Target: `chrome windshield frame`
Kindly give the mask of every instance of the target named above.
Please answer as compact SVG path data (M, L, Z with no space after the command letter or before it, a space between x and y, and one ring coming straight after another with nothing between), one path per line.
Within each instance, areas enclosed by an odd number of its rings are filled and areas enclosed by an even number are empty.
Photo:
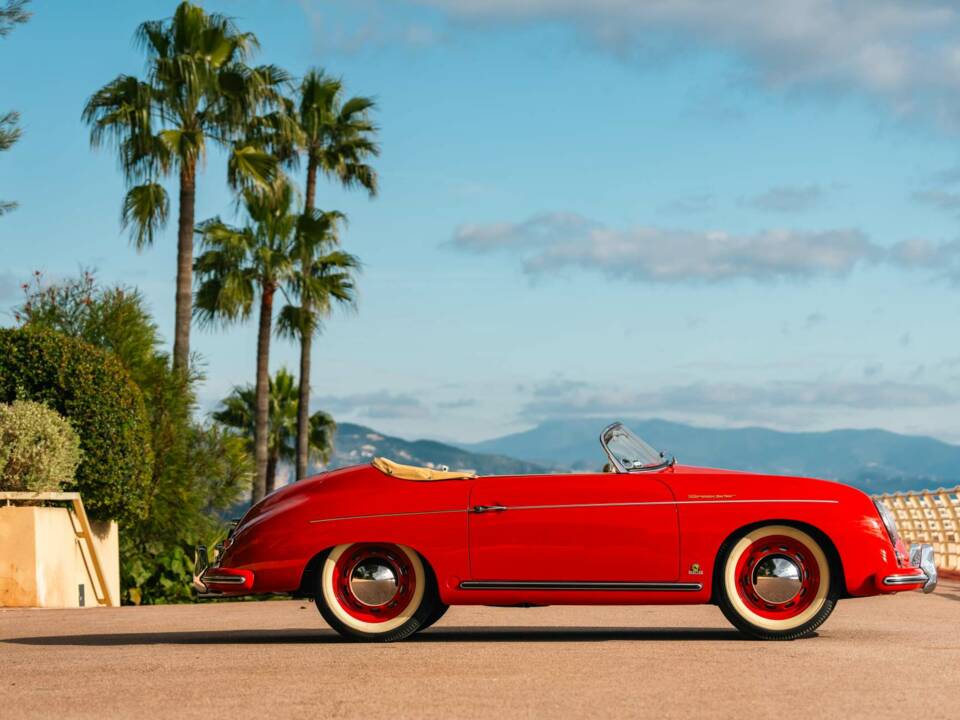
M663 461L655 464L628 468L612 453L608 446L608 442L617 431L625 432L635 437L642 442L642 440L620 422L615 422L604 428L600 435L600 443L612 466L618 473L638 473L656 471L664 469L672 466L677 462L675 457L666 458L661 451L660 455Z

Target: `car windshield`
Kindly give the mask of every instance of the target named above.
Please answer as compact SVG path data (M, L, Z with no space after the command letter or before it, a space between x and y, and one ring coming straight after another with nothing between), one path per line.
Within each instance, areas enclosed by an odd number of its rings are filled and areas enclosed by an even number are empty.
M601 443L615 469L619 472L625 472L662 467L670 463L661 452L657 451L620 423L616 423L606 428L601 435Z

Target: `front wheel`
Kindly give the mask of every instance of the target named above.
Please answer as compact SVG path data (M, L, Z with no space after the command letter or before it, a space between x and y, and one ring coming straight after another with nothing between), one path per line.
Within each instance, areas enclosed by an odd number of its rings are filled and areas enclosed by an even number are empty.
M439 600L435 582L417 552L406 546L388 543L358 543L335 546L327 555L319 573L316 604L325 621L342 636L352 640L390 642L404 639L423 627L433 615Z
M420 630L425 630L440 620L445 614L449 608L449 606L439 601L435 604L433 612L428 616L420 628Z
M839 588L831 574L830 564L820 543L807 533L793 526L769 525L751 530L736 538L722 551L718 560L718 598L720 608L729 621L742 632L755 638L769 640L794 640L810 635L830 616L839 594Z

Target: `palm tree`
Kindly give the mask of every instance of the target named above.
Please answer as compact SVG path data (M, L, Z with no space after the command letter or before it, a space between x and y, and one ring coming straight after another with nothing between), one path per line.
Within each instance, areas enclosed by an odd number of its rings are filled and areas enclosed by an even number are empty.
M287 370L281 368L269 382L269 411L268 466L266 480L266 494L272 492L275 487L277 467L280 461L291 461L295 456L294 447L297 419L298 402L296 380ZM221 402L221 408L213 414L214 420L231 429L246 439L251 450L254 444L254 435L256 400L254 386L236 387L231 394ZM310 430L308 437L311 454L315 459L326 464L332 454L336 425L331 416L318 410L309 418Z
M265 495L268 458L267 432L268 428L269 352L272 328L274 297L281 286L290 280L295 270L292 253L300 215L293 210L297 195L285 178L278 178L272 191L244 190L240 197L249 221L242 227L229 226L216 216L197 226L203 251L194 264L199 283L195 301L197 314L203 324L228 323L249 318L253 310L255 298L259 295L259 321L257 347L254 432L256 474L253 489L253 502L259 501Z
M135 33L135 41L147 56L146 78L120 75L94 93L84 108L83 119L91 128L90 141L94 148L109 140L116 146L121 166L129 187L122 205L122 224L139 250L151 244L168 219L170 200L161 180L176 174L179 180L177 281L173 363L182 372L188 367L197 168L204 158L208 141L231 149L227 168L230 185L269 184L275 173L275 161L265 152L248 144L232 145L254 116L278 103L281 87L289 80L286 73L272 65L249 67L244 63L259 44L252 33L240 32L231 19L183 1L168 20L143 22Z
M379 147L376 141L377 128L369 116L376 103L370 98L359 96L345 99L342 82L327 75L321 70L311 68L302 80L291 109L297 132L288 134L289 144L285 151L279 149L277 153L293 167L297 166L301 153L306 159L306 187L304 205L305 215L314 211L317 177L320 173L346 187L360 187L366 189L371 197L375 196L378 186L377 172L366 161L379 155ZM313 302L316 298L308 292L300 296L303 324L299 333L301 344L298 433L297 438L297 480L303 479L307 470L307 441L310 391L310 370L313 332L319 325L314 316ZM307 259L307 267L315 260ZM319 308L322 314L327 308Z
M329 315L335 304L354 306L356 299L354 273L359 267L359 261L355 256L338 249L338 225L345 219L341 213L307 210L301 218L292 253L297 269L288 282L288 296L300 304L289 303L281 311L278 324L280 334L297 339L300 344L300 375L296 445L296 479L301 480L307 475L310 431L309 409L312 338L319 330L321 318Z
M8 35L16 25L25 23L32 14L25 9L30 0L8 0L5 4L0 7L0 38ZM18 126L19 118L19 113L12 111L0 114L0 152L7 150L17 142L22 134ZM0 199L0 215L15 209L18 204L14 202L5 202Z

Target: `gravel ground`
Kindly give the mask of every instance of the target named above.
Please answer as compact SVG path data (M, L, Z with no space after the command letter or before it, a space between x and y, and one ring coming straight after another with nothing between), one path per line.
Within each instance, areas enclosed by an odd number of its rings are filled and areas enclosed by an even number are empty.
M84 610L0 610L0 718L310 717L391 718L511 717L804 718L960 717L960 584L950 582L929 597L917 593L842 602L816 637L790 643L760 643L742 639L714 607L558 607L531 609L453 607L436 626L409 641L388 645L345 644L325 626L312 603L295 601L254 602Z

